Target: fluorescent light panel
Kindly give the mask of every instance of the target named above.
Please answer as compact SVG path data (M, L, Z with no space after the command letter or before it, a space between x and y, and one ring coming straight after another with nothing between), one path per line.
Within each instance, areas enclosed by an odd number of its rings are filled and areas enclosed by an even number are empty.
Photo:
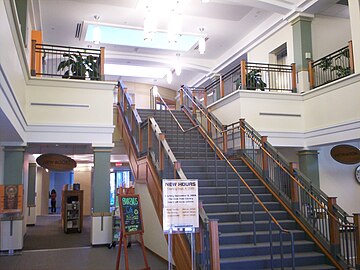
M94 30L97 26L100 27L101 35L101 43L118 45L139 47L146 48L160 49L178 51L188 51L198 42L199 36L194 35L182 34L178 36L176 43L168 43L168 36L166 32L155 32L151 42L144 41L144 33L142 29L134 29L121 27L107 26L102 25L98 24L88 24L88 25L85 37L85 41L94 42Z
M105 64L104 67L104 71L106 75L128 76L132 77L159 78L164 78L167 73L168 69L166 68L147 67L139 66L123 65L109 64Z

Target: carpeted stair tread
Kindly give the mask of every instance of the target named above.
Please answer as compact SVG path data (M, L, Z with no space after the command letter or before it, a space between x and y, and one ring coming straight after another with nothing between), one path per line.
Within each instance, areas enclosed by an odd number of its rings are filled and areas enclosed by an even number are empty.
M252 262L262 260L268 260L270 255L260 255L258 256L248 256L240 257L224 258L220 259L221 263L228 262L246 262L244 261ZM310 252L302 252L296 253L296 251L294 255L297 259L301 258L305 260L305 259L310 258L324 256L322 253L314 251ZM274 254L274 259L279 259L281 255L277 254ZM284 254L284 258L291 258L291 254Z
M252 243L242 244L226 244L220 245L220 250L225 250L230 249L228 250L235 249L246 249L254 247L263 247L267 248L269 247L269 243L267 242L257 242L256 246ZM309 244L313 244L313 242L306 240L297 240L293 242L296 244L302 245ZM278 241L274 241L273 244L274 248L275 247L280 245L280 242ZM285 246L287 245L291 245L291 242L289 241L283 241L283 245Z
M219 237L228 237L245 236L251 234L252 236L253 232L251 231L247 231L249 232L235 232L223 233L219 233ZM269 235L269 231L267 231L257 230L256 235ZM296 233L303 233L303 231L301 230L292 229L291 232ZM272 231L274 235L279 232L279 231L275 229Z

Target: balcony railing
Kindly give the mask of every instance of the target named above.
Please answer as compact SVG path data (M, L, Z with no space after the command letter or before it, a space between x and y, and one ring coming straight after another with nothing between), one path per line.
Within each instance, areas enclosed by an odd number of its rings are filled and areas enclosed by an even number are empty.
M234 156L243 157L245 161L249 163L264 180L276 193L281 200L292 210L308 231L312 232L318 241L337 261L344 269L359 269L360 261L360 214L349 215L337 205L336 198L328 196L318 188L312 185L311 181L290 163L267 141L267 137L261 135L243 119L229 125L222 125L206 108L202 107L201 110L206 116L199 117L196 113L196 120L205 128L210 126L208 122L211 122L215 128L208 128L207 133L209 137L213 138L219 148L229 156ZM199 100L194 96L191 95L191 91L184 86L180 91L185 92L190 98L181 98L183 101L182 105L194 113L197 112L191 107L193 102L201 106Z
M218 75L212 83L205 87L206 97L206 104L210 104L223 97L228 95L237 90L245 89L246 90L255 90L275 92L296 92L296 77L295 64L287 65L283 65L260 63L252 63L242 60L240 65L235 67L224 75Z
M308 66L309 72L310 89L318 87L347 76L354 73L354 66L352 48L352 43L351 40L347 46L342 48L318 60L314 61L310 61Z
M31 64L31 76L52 77L58 77L74 79L104 80L104 48L98 49L81 48L44 44L39 44L34 40L32 41Z

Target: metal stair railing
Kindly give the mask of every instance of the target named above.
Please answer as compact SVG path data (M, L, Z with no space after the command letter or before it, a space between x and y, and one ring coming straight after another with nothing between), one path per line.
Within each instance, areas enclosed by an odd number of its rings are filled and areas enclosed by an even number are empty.
M263 178L276 192L287 205L297 213L300 220L314 235L321 243L324 247L343 268L354 269L360 267L360 244L359 215L355 214L352 216L348 214L336 204L336 198L329 197L318 188L312 185L311 181L290 163L267 141L266 137L262 136L251 127L244 119L240 119L239 121L225 126L217 122L211 122L222 128L221 136L218 139L219 147L224 147L227 151L227 155L231 155L244 157ZM191 95L191 92L186 89L186 87L181 87L186 95ZM193 100L197 105L201 103L195 98L189 96L189 100ZM206 119L213 119L211 113L207 112L210 116ZM203 108L201 108L202 113L207 111Z
M142 122L138 113L123 85L119 81L118 86L118 104L123 114L129 134L130 134L134 145L138 152L138 157L142 156L145 154L149 155L161 179L167 178L182 179L186 180L187 178L175 157L165 137L165 135L161 130L154 117L148 117L147 122ZM214 251L211 245L212 241L218 241L218 234L213 232L214 225L217 229L217 220L209 219L204 212L202 207L200 207L200 229L198 233L205 237L198 237L199 246L201 247L198 252L197 263L203 270L220 269L219 266L214 265L220 261L214 262L212 258L218 256L218 250ZM193 130L194 128L188 129ZM145 138L146 142L143 141Z
M206 140L213 148L214 152L214 156L216 187L218 182L217 171L217 165L218 159L224 160L225 162L239 178L237 191L238 201L239 222L241 222L241 207L240 209L241 201L240 202L241 195L240 191L241 184L249 191L252 196L252 210L253 232L253 244L256 245L256 224L255 205L255 201L258 203L268 216L269 220L270 257L271 259L271 268L273 268L272 230L272 222L279 231L281 267L283 270L284 264L283 266L284 254L283 249L282 234L290 234L292 267L294 270L295 268L294 239L293 234L290 230L284 229L259 198L232 164L225 154L227 150L226 144L221 143L219 147L219 141L223 143L223 138L224 130L220 129L219 121L213 116L210 118L204 107L202 107L201 103L187 91L186 87L182 87L180 90L180 102L184 109L191 115L193 115L194 120L198 125L199 132L203 134ZM226 165L226 174L225 178L226 182L226 201L229 201L228 181L229 179ZM206 162L208 158L206 154Z

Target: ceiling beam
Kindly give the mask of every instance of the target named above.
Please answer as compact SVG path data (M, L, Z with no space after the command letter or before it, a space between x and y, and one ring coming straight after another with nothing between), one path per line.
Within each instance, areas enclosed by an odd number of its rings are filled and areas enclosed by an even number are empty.
M283 14L287 14L297 6L289 4L288 1L276 0L210 0L209 2L213 3L217 3L225 5L231 5L246 6L259 9L273 12Z

